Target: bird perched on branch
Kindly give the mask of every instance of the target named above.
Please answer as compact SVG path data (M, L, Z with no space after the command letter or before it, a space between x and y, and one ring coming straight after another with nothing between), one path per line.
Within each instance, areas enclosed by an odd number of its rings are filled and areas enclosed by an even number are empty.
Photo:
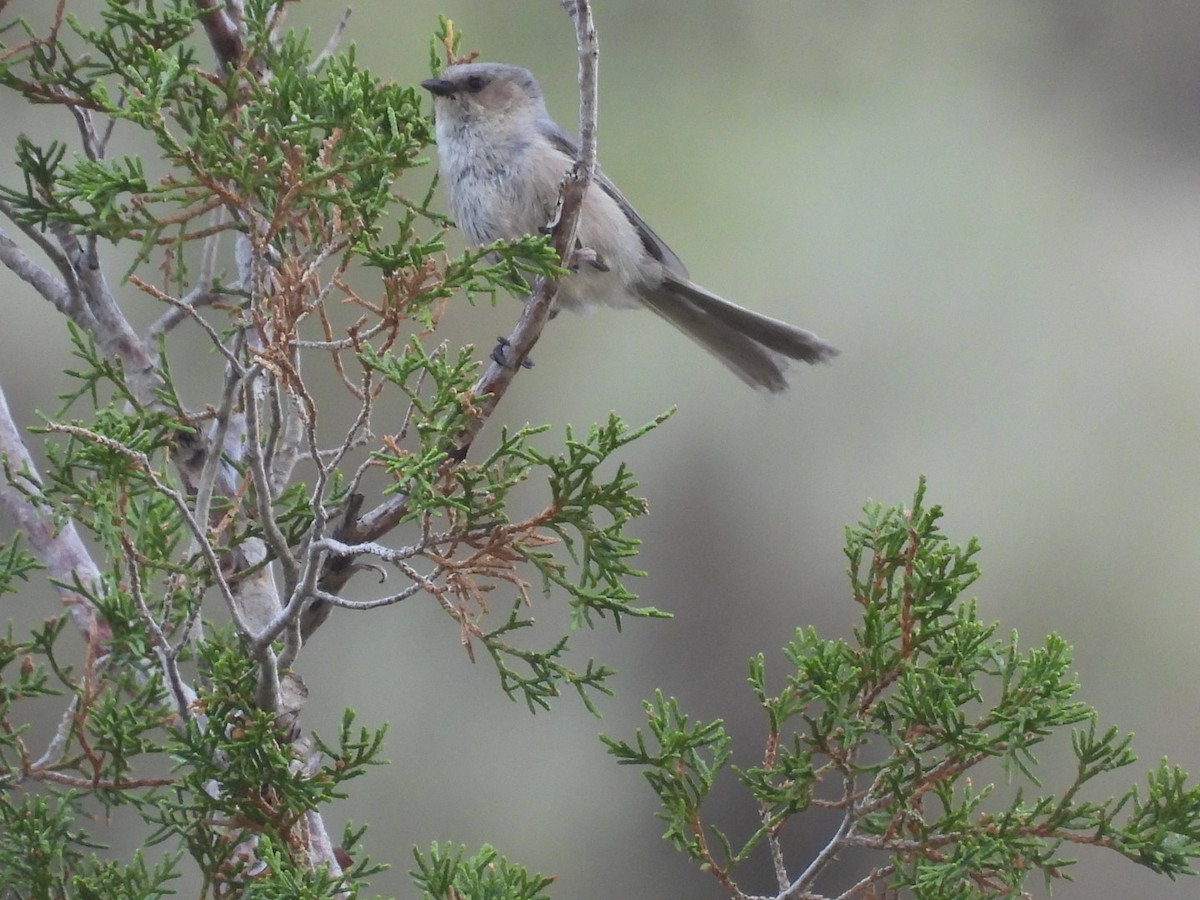
M578 155L575 141L548 115L538 81L525 68L495 63L470 63L449 66L421 85L433 95L440 171L455 224L475 246L543 231L555 211L562 180ZM828 362L838 351L811 332L736 305L693 283L680 259L642 219L609 179L599 171L583 202L578 228L578 247L570 273L560 282L557 305L572 310L597 305L625 308L647 307L694 339L752 387L778 392L787 388L787 361Z

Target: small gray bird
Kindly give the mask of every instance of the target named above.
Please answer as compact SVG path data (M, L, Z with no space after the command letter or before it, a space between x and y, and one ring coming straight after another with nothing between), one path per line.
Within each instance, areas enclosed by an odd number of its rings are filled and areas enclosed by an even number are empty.
M454 222L474 246L534 234L546 226L556 208L561 182L577 157L577 144L549 117L538 82L526 68L493 63L448 65L438 77L421 83L433 95L440 169ZM556 302L563 308L580 309L597 304L621 308L647 307L705 347L750 386L778 393L787 387L787 359L826 363L838 350L811 332L733 304L693 283L680 259L642 219L608 178L598 171L581 210L578 231L580 249L574 271L561 282Z

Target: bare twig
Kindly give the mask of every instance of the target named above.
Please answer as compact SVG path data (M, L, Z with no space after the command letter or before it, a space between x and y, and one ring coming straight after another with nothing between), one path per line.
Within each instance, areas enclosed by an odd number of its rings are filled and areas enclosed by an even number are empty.
M844 847L848 839L853 835L862 815L862 811L853 806L847 809L836 832L803 872L779 896L779 900L797 900L808 895L808 890L820 875L837 857ZM855 792L855 781L851 770L847 770L844 775L844 796L852 796Z
M283 570L285 589L288 593L293 590L299 577L300 566L277 522L272 506L273 499L270 481L263 455L263 444L258 415L259 403L254 394L254 384L248 380L243 387L243 400L247 429L246 455L255 490L259 523L263 527L266 540Z
M325 46L315 58L310 67L313 71L318 70L321 66L336 50L340 44L352 12L351 8L347 7L344 11L333 31L330 35Z
M135 275L130 275L128 280L134 286L158 300L171 306L172 310L160 318L147 329L146 340L151 342L160 334L173 327L185 318L191 318L206 334L216 349L231 365L241 369L241 364L227 347L217 330L198 313L198 308L215 302L220 295L213 291L209 285L202 285L194 289L184 298L177 298Z
M183 722L191 718L191 706L197 695L183 679L178 666L178 652L172 645L153 616L143 594L140 570L137 561L137 554L130 538L124 532L121 537L122 546L125 554L130 581L130 592L138 609L140 617L150 636L151 642L162 669L165 682L169 687L175 700L176 711Z
M146 343L153 343L161 335L166 333L188 318L193 319L212 336L213 330L198 314L198 309L216 302L223 295L214 288L209 279L199 278L197 286L180 299L160 291L157 297L172 306L146 329L145 339ZM131 282L137 284L136 276L130 276ZM215 343L220 345L219 337Z
M874 887L878 882L895 874L896 868L893 864L882 867L874 868L865 876L845 891L837 896L834 900L853 900L853 898L868 896L867 891L871 890L870 897L886 896L886 892L882 895L877 892Z
M590 0L562 0L564 6L571 15L575 24L580 67L579 76L581 101L580 112L580 153L579 162L586 170L586 177L589 182L594 175L597 155L598 87L598 40L590 7Z
M62 757L73 729L80 700L80 694L76 693L72 695L53 737L41 757L29 765L29 769L40 769L54 764Z
M395 594L366 601L357 601L347 600L335 594L331 594L317 589L312 592L312 598L323 602L335 607L361 611L390 606L410 598L424 589L423 585L415 583Z
M787 872L778 830L779 824L772 825L771 805L765 801L760 805L760 817L767 831L766 837L771 856L778 889L782 892L788 888L790 881ZM773 719L764 754L763 769L773 768L776 764L779 746L779 734Z
M401 548L390 548L379 543L367 542L356 545L347 545L335 539L327 538L313 544L313 552L326 551L336 555L354 556L365 555L375 556L385 561L394 563L412 558L420 553L421 548L416 546Z
M76 121L85 153L90 160L95 161L103 158L104 152L103 144L96 132L92 115L90 110L76 104L71 103L66 104Z
M304 424L297 410L294 402L282 389L277 387L275 400L279 422L272 425L274 439L266 455L270 469L271 485L273 496L277 496L290 479L295 466L303 456L301 448L304 438Z
M175 784L175 778L159 778L118 779L112 780L76 776L50 769L28 771L28 776L37 780L50 782L82 790L127 791L149 787L159 787Z

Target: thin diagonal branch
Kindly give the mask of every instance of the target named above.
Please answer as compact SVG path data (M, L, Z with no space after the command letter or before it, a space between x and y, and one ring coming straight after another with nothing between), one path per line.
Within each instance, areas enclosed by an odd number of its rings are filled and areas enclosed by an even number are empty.
M581 138L579 155L573 168L564 180L552 232L552 241L561 261L566 262L574 248L582 203L596 172L596 152L598 40L588 0L563 0L563 5L574 20L579 60ZM549 317L559 284L559 278L547 278L539 281L517 324L507 340L504 365L493 361L471 390L475 401L473 414L462 430L453 440L449 454L453 463L465 460L476 438L534 347ZM408 511L409 497L397 493L363 515L343 523L333 537L347 544L358 544L374 541L397 525ZM356 571L353 557L335 557L328 562L320 584L321 589L329 593L338 593ZM310 621L305 629L308 634L324 620L318 615L319 621Z
M596 134L598 95L598 41L588 0L563 0L563 4L574 20L579 59L580 115L580 145L578 159L562 185L552 231L552 242L561 262L565 265L574 249L583 200L595 174L597 145ZM466 457L475 438L530 354L549 318L561 278L548 278L540 281L507 342L502 364L493 362L471 391L479 400L476 414L456 439L450 458L460 461Z

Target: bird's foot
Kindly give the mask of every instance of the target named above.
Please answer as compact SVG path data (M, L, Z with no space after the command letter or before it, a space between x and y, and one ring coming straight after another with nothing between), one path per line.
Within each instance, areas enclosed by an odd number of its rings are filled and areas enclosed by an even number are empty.
M497 344L490 354L490 359L498 365L507 368L513 368L508 360L508 348L511 344L507 338L501 336L497 338ZM521 361L520 368L531 369L534 365L533 360L528 357Z
M573 272L578 272L581 267L585 265L602 272L610 272L610 267L592 248L586 247L577 242L574 250L568 260L568 268Z

